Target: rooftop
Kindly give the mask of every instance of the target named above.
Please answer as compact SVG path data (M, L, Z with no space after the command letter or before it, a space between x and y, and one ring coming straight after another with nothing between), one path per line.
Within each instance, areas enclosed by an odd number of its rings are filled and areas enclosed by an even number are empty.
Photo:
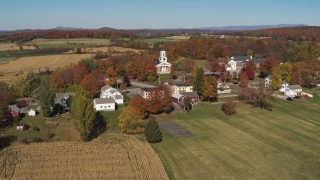
M296 89L301 89L303 88L299 85L288 85L288 88L293 90Z
M115 103L114 99L112 98L95 98L94 100L95 104L102 104Z
M179 93L187 97L199 97L197 92L181 92Z

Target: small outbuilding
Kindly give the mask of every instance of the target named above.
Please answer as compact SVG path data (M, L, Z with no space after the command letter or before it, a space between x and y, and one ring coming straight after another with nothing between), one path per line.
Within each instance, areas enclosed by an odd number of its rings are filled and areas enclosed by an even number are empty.
M36 111L35 110L31 108L28 112L28 116L32 116L32 117L36 116Z

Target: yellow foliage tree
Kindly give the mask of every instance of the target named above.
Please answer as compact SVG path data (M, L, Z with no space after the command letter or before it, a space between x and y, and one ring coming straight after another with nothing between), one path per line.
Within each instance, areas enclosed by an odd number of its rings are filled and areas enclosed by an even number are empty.
M284 63L280 64L273 69L272 74L273 78L272 79L272 86L274 89L278 89L284 82L290 82L292 74L292 68L291 64L287 62L288 63Z
M144 113L139 110L138 108L129 106L130 107L128 107L122 111L118 119L119 121L119 126L121 130L123 133L132 134L143 133L145 124L143 119L144 117Z

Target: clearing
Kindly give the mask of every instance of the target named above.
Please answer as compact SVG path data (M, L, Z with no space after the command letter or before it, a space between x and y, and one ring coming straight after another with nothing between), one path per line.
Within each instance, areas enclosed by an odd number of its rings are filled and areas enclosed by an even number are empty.
M139 140L132 136L122 135L110 135L102 139L97 139L91 142L86 143L82 142L63 142L41 143L33 143L28 145L22 144L15 144L0 152L0 178L3 179L168 179L167 175L160 159L148 143Z
M71 63L75 63L81 60L82 59L87 58L93 56L90 54L64 54L62 55L55 55L39 56L23 57L5 64L0 64L0 71L2 75L1 77L0 75L0 81L3 81L10 82L15 79L17 74L21 74L34 71L41 71L45 68L47 68L51 70L64 66Z
M221 105L213 105L205 103L200 103L192 112L177 112L170 115L163 115L157 116L157 121L171 120L186 129L192 132L193 136L187 137L174 138L163 130L164 140L160 143L152 145L160 157L167 170L169 177L173 179L319 179L320 175L320 110L318 104L311 101L301 99L300 101L292 102L280 100L276 100L274 110L269 111L256 108L252 108L248 105L240 103L237 110L238 114L232 117L226 116L221 110ZM305 104L313 108L307 108Z

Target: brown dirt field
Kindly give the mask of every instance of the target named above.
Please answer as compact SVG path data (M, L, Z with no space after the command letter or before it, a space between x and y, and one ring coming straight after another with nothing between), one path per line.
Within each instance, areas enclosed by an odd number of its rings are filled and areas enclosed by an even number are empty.
M62 67L68 64L77 62L84 58L87 58L93 55L89 54L65 54L63 55L55 55L41 56L23 57L5 64L0 64L0 72L4 74L4 76L0 76L0 81L10 82L16 78L15 74L22 73L26 73L32 71L39 71L39 69L49 68L51 70L55 69L59 67Z
M190 39L190 36L185 36L181 35L183 36L172 36L166 37L166 38L178 40L186 40Z
M19 46L18 46L14 43L0 43L0 51L11 50L19 50ZM33 46L29 46L23 45L23 49L35 49L37 48Z
M21 144L13 145L6 149L0 152L0 179L162 179L169 179L159 158L149 144L138 140L131 136L117 134L113 134L104 139L99 139L89 143L79 142L63 142L41 143L35 143L27 145Z

